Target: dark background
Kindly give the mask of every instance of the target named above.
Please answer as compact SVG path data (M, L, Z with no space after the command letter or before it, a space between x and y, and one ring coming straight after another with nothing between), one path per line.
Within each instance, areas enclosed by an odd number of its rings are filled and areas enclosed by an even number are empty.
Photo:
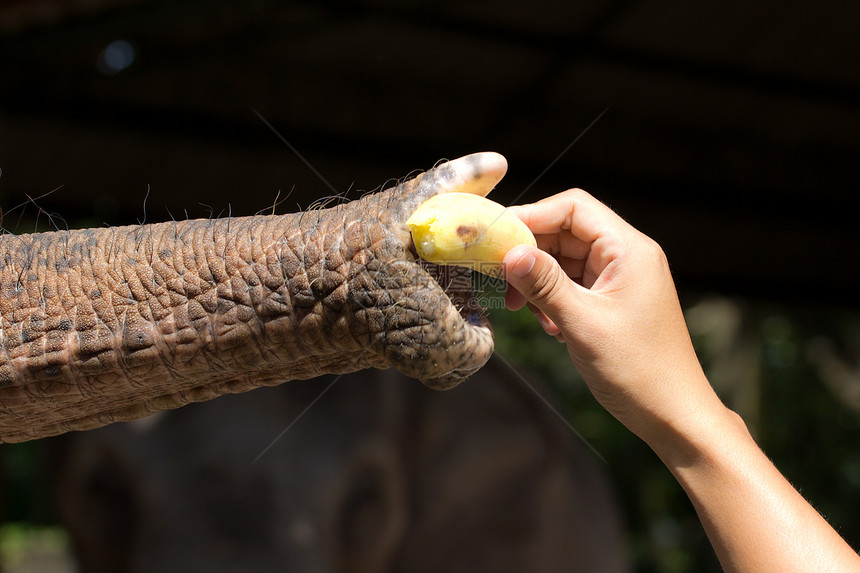
M442 159L485 150L502 152L511 171L493 196L503 202L530 202L573 186L585 187L661 243L668 254L702 357L717 388L745 416L777 463L855 543L859 540L860 464L858 438L860 329L856 316L860 271L856 196L860 180L860 2L765 1L708 3L627 1L439 2L414 0L349 2L48 0L0 2L0 199L7 231L152 222L175 218L252 214L262 209L295 210L325 196L348 192L349 198ZM692 564L712 557L682 496L649 454L594 407L582 390L565 383L564 356L541 363L575 425L604 452L628 506L633 551L644 570L701 570ZM534 336L533 323L499 314L500 351L527 361L536 355L516 342Z
M860 238L854 201L860 177L860 6L855 2L722 2L718 6L684 2L424 2L118 1L1 3L0 48L3 196L7 208L27 194L34 197L63 185L40 205L69 219L88 217L93 224L140 220L148 187L148 221L167 219L166 205L175 216L208 216L202 201L217 213L231 205L234 214L252 214L295 187L286 209L338 191L373 189L388 179L473 151L494 150L507 155L512 169L498 196L528 202L575 185L591 190L665 245L680 285L745 293L849 300L860 285L855 248ZM105 65L103 51L115 40L126 40L135 52L129 67L118 72ZM252 112L252 105L321 173L331 188L307 168ZM608 107L606 114L566 152L569 145Z

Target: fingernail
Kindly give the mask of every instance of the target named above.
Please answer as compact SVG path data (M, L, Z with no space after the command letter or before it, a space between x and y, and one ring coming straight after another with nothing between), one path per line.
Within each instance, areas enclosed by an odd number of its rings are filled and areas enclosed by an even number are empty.
M524 277L528 275L534 267L536 260L534 255L531 251L527 251L523 256L518 259L511 269L511 274L516 277Z

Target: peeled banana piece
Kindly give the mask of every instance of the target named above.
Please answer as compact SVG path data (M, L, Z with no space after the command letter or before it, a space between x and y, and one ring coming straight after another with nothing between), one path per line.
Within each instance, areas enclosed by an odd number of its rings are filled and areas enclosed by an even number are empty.
M502 205L478 195L453 192L438 194L421 204L406 222L410 228L416 251L421 258L437 264L463 266L493 277L502 277L501 263L506 253L516 245L525 244L536 246L535 237L524 223L512 214Z

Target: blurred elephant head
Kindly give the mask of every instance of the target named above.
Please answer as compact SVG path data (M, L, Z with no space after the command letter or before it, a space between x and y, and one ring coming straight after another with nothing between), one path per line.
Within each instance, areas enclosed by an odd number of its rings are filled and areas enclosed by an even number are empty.
M617 509L594 459L505 366L493 362L454 392L432 392L392 371L374 371L259 390L84 433L70 434L57 440L56 490L61 513L70 532L82 573L129 571L260 571L291 570L307 572L556 572L567 571L616 572L628 569Z

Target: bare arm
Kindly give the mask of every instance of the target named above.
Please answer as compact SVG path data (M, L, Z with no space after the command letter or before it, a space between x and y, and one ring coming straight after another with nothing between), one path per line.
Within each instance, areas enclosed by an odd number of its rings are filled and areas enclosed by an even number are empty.
M584 191L572 190L514 210L537 236L539 249L518 246L505 257L506 276L511 287L506 295L508 308L517 309L527 304L536 315L547 333L566 343L571 359L600 403L656 452L678 480L694 504L725 571L860 571L860 558L782 476L754 442L741 419L722 404L711 387L698 362L680 308L666 258L659 246Z

